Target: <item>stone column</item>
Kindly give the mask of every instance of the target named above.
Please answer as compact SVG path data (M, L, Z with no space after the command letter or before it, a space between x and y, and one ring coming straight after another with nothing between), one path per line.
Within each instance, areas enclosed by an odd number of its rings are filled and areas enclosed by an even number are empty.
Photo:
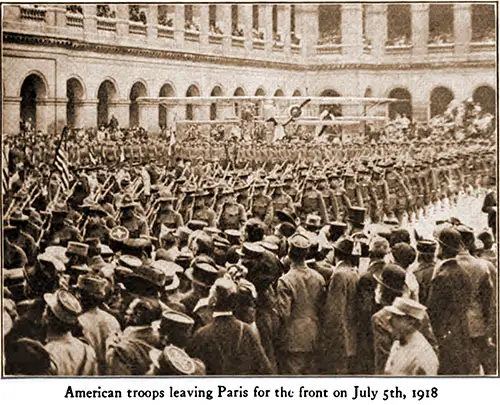
M272 18L272 5L264 4L260 7L259 14L263 14L263 20L264 26L263 24L262 28L264 32L265 45L265 49L266 55L270 55L272 52L273 41Z
M52 5L55 17L55 25L59 28L65 28L66 26L66 5L60 4L55 4L53 5Z
M430 106L428 102L418 102L415 100L413 100L412 107L412 116L413 120L422 121L426 121L430 118L429 113L429 108Z
M84 17L84 26L85 34L94 35L96 35L97 31L97 22L96 18L97 8L95 4L94 5L82 4L83 11Z
M181 49L184 45L184 30L185 20L184 5L175 5L174 26L175 31L174 34L175 44Z
M413 54L418 55L426 55L428 51L429 29L429 4L417 3L415 4L411 4L412 22L412 38Z
M145 128L149 132L154 133L158 133L160 129L158 121L159 115L159 111L158 104L151 102L142 101L138 103L139 107L139 125Z
M75 102L75 127L80 128L95 128L97 125L97 110L98 100L82 100Z
M318 5L310 4L297 4L296 8L297 18L296 26L299 32L297 34L301 37L302 52L304 56L312 56L316 54L315 47L319 38L319 24L318 17L319 9Z
M234 117L233 108L233 103L229 102L230 101L221 102L217 104L217 111L218 119L221 120L229 119Z
M284 44L284 48L285 56L289 56L291 51L291 8L290 4L279 4L278 7L278 29L281 33L281 38Z
M378 59L383 58L385 51L385 44L387 40L387 5L383 4L369 4L367 11L367 20L371 22L371 26L373 35L372 39L372 55Z
M209 37L209 4L198 5L193 7L199 7L199 13L200 35L200 46L204 47L208 46L209 41L208 37Z
M226 4L217 5L217 13L219 17L218 22L223 33L223 53L228 54L231 49L231 33L232 29L231 24L231 5Z
M130 100L114 100L109 102L108 107L108 122L112 115L116 117L119 123L120 127L129 127L129 112Z
M129 37L129 4L115 4L116 15L117 21L116 28L116 32L118 37L125 38Z
M154 43L157 41L158 25L158 5L143 5L147 8L145 9L147 20L147 34L149 43Z
M21 118L20 114L22 97L10 97L4 96L3 101L3 117L2 121L3 127L3 132L9 134L15 134L20 132L20 124Z
M454 29L455 49L455 53L459 55L467 54L469 51L472 38L472 29L471 6L470 4L460 4L454 4Z
M342 37L343 53L353 58L358 58L363 54L362 21L362 4L343 4L341 7L341 33Z
M51 98L49 99L36 99L36 123L37 129L46 132L58 134L66 124L66 118L67 98Z
M252 29L252 4L244 4L239 6L239 14L240 24L243 28L245 40L245 47L246 51L250 52L253 46Z

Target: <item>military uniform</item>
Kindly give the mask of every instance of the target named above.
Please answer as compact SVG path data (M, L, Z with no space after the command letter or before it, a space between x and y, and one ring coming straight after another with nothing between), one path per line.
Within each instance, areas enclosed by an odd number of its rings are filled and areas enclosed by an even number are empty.
M161 224L168 228L172 229L176 229L183 226L184 222L182 216L176 211L172 209L166 209L158 212L156 219L153 226L153 236L158 237L160 233L161 229Z
M261 220L268 226L270 226L273 220L274 214L273 200L268 196L261 192L253 197L251 216L257 218Z
M240 230L247 220L245 209L242 205L235 202L229 201L222 204L222 205L218 221L218 227L224 231L230 229Z

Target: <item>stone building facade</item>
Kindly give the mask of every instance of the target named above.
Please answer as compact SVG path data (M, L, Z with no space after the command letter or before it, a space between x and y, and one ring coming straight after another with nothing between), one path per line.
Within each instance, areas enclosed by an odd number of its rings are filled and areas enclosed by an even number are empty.
M3 5L3 132L19 133L21 120L31 119L39 130L59 132L66 123L75 127L94 127L106 123L113 114L122 126L140 125L152 131L170 123L174 114L180 119L210 120L232 118L238 111L232 103L162 106L157 102L137 101L140 96L217 96L227 95L391 97L407 100L391 106L391 114L404 113L422 121L442 111L451 100L473 97L488 111L496 111L496 12L494 4L324 4L267 4L157 5L151 4L67 5ZM342 106L343 115L360 115L363 106Z

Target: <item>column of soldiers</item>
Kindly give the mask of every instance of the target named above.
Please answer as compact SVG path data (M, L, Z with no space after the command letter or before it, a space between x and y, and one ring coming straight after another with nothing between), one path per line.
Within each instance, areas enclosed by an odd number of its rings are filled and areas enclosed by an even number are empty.
M213 145L211 160L201 147L179 147L175 161L156 144L143 146L144 152L103 150L92 164L74 156L70 189L64 189L57 172L31 169L22 153L13 157L11 172L23 172L4 197L4 297L6 366L9 374L95 375L198 374L408 374L495 374L493 360L496 266L492 249L496 235L486 230L477 236L456 218L445 218L434 240L416 240L403 225L405 218L410 225L447 199L452 203L491 187L495 180L495 154L489 143L468 141L423 147L418 144L372 148L356 145L333 149L303 145L245 146L235 155L234 146ZM409 324L400 332L427 342L433 355L426 354L427 363L405 369L391 349L395 343L389 329L399 333L399 323L391 323L394 316ZM483 211L496 217L496 195L489 193ZM453 305L442 307L445 292ZM448 330L458 331L455 339L445 336ZM435 262L437 251L446 263ZM410 353L415 359L424 358L422 353ZM369 225L382 225L377 231Z

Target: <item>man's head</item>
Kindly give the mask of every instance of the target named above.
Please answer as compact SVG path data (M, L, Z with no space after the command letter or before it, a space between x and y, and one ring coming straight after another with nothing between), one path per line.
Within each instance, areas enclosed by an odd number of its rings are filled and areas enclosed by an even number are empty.
M407 337L420 328L420 325L425 316L426 307L411 299L405 298L397 297L391 306L386 307L391 314L390 323L393 328L394 338L404 341L406 337Z

